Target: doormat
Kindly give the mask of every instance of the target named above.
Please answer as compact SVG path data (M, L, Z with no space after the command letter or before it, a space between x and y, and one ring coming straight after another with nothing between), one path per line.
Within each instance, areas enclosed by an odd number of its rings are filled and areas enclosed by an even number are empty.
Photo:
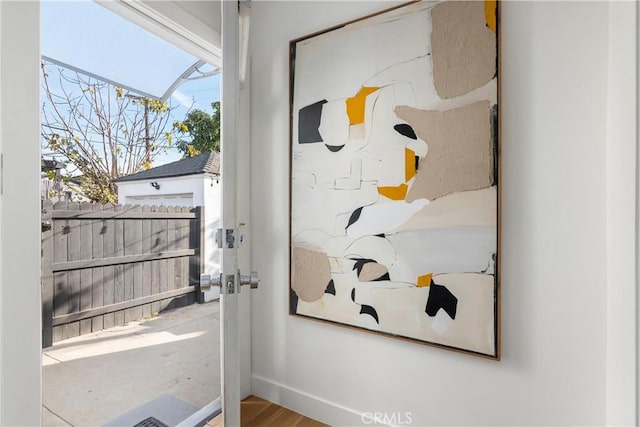
M149 417L133 426L134 427L168 427L168 426L159 420L154 417Z
M132 410L105 424L105 427L173 427L197 411L199 408L169 395L162 395Z

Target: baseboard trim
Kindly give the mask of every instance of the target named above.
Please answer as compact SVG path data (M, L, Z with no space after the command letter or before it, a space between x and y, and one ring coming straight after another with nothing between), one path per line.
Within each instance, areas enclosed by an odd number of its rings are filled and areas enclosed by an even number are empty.
M356 410L322 398L309 393L269 379L253 374L251 383L253 395L269 401L299 413L305 416L335 427L346 426L361 426L372 425L372 422L366 418L366 414ZM375 426L392 426L385 424L376 423Z

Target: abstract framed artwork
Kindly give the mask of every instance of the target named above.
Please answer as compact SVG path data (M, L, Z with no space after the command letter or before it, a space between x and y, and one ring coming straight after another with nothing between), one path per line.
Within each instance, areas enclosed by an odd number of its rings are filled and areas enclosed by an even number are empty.
M290 178L290 313L499 360L499 164L499 79L498 6L495 1L416 1L290 41Z

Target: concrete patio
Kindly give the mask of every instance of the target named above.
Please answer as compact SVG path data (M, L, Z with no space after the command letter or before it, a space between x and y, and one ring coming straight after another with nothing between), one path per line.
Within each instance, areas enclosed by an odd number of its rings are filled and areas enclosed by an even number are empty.
M219 301L197 304L164 312L153 318L59 342L43 351L43 426L132 426L150 416L154 416L167 425L174 425L220 396Z

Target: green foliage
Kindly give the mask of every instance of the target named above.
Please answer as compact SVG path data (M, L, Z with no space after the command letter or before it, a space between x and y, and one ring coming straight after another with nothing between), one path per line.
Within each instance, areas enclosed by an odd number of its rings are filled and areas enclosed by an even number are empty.
M183 154L183 158L187 158L195 156L205 152L216 151L220 152L220 102L216 101L211 104L213 109L213 115L198 109L190 111L182 122L175 122L172 128L181 136L176 143L176 148Z
M83 195L92 201L104 204L109 203L115 204L118 202L117 189L108 177L104 175L93 176L87 175L83 175L81 179L80 188Z

